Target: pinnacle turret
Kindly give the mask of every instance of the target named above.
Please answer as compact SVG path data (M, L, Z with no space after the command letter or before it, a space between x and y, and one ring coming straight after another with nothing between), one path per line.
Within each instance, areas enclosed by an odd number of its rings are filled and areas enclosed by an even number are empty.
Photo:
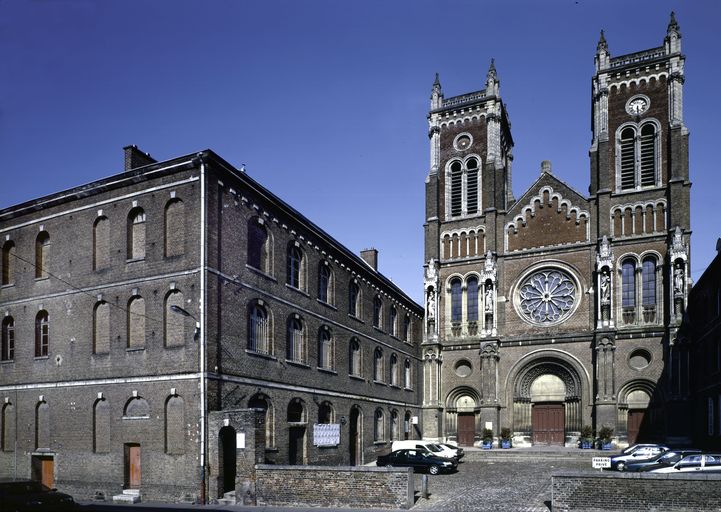
M667 34L664 40L664 45L668 53L681 53L681 38L680 27L675 16L675 12L672 11L670 15L670 20L667 29Z
M490 64L487 74L486 79L485 86L487 95L493 95L498 96L499 92L499 86L500 82L498 78L496 69L495 64L495 59L492 58Z
M439 73L436 73L434 82L432 87L431 102L431 109L441 108L442 103L443 99L443 95L440 81L439 77Z
M607 42L605 38L604 30L602 29L600 32L600 37L597 46L597 53L599 53L602 51L608 51L608 46Z

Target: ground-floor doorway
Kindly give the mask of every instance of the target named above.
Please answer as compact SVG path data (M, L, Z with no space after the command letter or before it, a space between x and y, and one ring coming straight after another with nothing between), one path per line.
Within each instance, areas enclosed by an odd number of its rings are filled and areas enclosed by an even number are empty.
M288 464L293 465L297 465L304 464L304 445L306 428L304 427L295 426L289 428L288 459Z
M458 413L457 420L457 432L459 445L464 446L473 446L475 439L475 413Z
M561 403L539 403L532 406L532 444L559 445L564 445L565 441L565 422L564 405Z
M361 417L359 409L357 407L353 407L350 412L349 429L349 445L350 465L355 466L362 464L361 447Z
M40 482L49 488L54 488L54 457L51 455L33 455L31 461L32 479Z
M126 443L124 446L124 469L125 489L139 489L141 486L141 448L140 444L134 443Z
M227 492L235 491L236 471L237 464L236 457L237 442L235 429L230 426L225 426L220 429L218 437L218 447L220 476L218 488L219 497L221 497Z
M636 409L634 410L628 410L627 431L628 429L628 443L631 445L639 441L638 437L640 432L646 410L644 409Z

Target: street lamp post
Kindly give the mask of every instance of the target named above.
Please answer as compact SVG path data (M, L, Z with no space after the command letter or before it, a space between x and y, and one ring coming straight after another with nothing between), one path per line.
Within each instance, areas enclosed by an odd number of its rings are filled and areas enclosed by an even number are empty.
M206 504L206 479L205 456L205 428L202 428L201 450L200 465L201 487L201 493L200 500L202 504ZM201 324L196 317L180 306L175 305L171 305L170 310L175 313L195 320L195 325L194 340L199 340L201 329ZM200 361L200 381L201 390L204 389L204 375L205 377L203 358L201 354ZM204 393L201 393L201 420L203 427L206 420L205 415ZM204 345L201 345L200 350L204 350Z

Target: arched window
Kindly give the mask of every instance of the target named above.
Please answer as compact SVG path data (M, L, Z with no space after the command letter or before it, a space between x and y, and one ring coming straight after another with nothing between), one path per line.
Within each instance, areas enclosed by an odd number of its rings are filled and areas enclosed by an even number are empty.
M35 253L35 275L36 279L47 278L48 276L49 254L50 244L50 239L49 234L45 231L41 231L36 238Z
M178 395L168 397L165 406L165 453L173 455L177 455L185 453L185 410L183 398Z
M248 233L247 264L264 272L269 273L269 235L262 219L256 217L249 220L248 225Z
M411 363L409 359L406 359L404 365L404 386L407 390L412 388L412 382L411 377L412 379L411 370Z
M127 348L141 348L145 346L145 303L143 298L139 296L133 296L128 303L127 322Z
M110 265L110 223L107 217L103 216L97 218L93 226L93 269L97 271L106 268Z
M623 190L635 188L635 129L628 127L621 132L619 149L620 151L620 188Z
M404 317L403 330L403 341L407 342L411 342L410 336L410 332L411 322L410 317L407 313Z
M479 188L478 183L479 179L478 174L478 162L475 158L471 158L466 162L467 174L467 212L469 215L478 213L479 205Z
M93 323L93 353L98 354L104 354L109 353L110 347L110 305L104 301L100 301L94 306Z
M357 339L353 338L350 342L349 347L349 374L355 376L361 376L362 370L362 356L360 343Z
M355 281L351 281L349 285L349 315L356 317L360 317L360 287Z
M100 398L95 401L93 409L93 451L96 453L108 453L111 451L110 440L111 418L111 412L108 400Z
M305 406L304 401L298 398L293 398L288 406L287 413L287 423L306 423Z
M450 199L451 207L451 216L460 216L462 213L462 203L463 199L462 180L463 175L461 162L456 161L451 164L450 174L451 186L451 195Z
M319 265L318 292L318 299L323 302L330 304L333 304L332 270L326 261L321 261Z
M7 452L11 452L15 450L16 432L15 408L12 402L6 402L2 407L2 422L0 436L0 450Z
M399 440L400 438L400 424L398 412L394 409L391 413L390 441Z
M657 160L659 152L658 147L657 127L652 123L648 122L641 126L640 132L635 128L630 126L623 129L619 135L617 149L619 156L618 185L621 190L632 190L638 188L655 186L658 182L658 169Z
M380 348L376 348L374 352L374 381L379 382L384 382L384 375L383 352Z
M12 316L6 316L2 322L2 329L0 355L0 360L5 361L10 361L14 359L15 336L14 329L14 320Z
M266 309L260 304L252 304L249 309L248 320L248 350L264 354L270 354L270 332L269 319Z
M3 246L2 251L2 275L0 285L8 285L13 283L15 262L15 245L13 241L7 240Z
M141 259L145 258L146 232L146 225L145 227L146 218L145 211L141 208L133 208L128 215L127 230L127 259L132 260Z
M185 318L173 312L171 308L174 306L181 308L185 306L183 294L178 290L172 290L165 296L164 319L165 328L164 331L164 343L165 347L170 347L183 346L185 343Z
M399 375L398 360L396 354L392 354L390 358L390 384L394 386L399 386Z
M334 369L333 345L330 331L325 325L319 330L318 349L318 366L321 368L330 370Z
M451 322L461 322L462 318L462 286L460 278L456 278L451 281Z
M643 306L656 306L656 264L655 259L651 257L648 257L643 259L642 270L642 302Z
M127 401L124 409L123 416L129 418L143 418L145 419L150 418L150 408L148 403L142 396L134 396Z
M294 315L288 319L287 330L287 351L286 356L289 361L300 363L305 363L305 353L304 334L303 323L298 315Z
M389 314L389 322L388 328L389 334L393 336L397 336L397 311L395 306L391 306Z
M377 328L381 328L382 324L382 301L379 296L375 296L373 302L373 326Z
M625 260L622 265L622 308L634 308L636 305L635 290L635 263L631 260Z
M164 215L165 232L164 241L164 252L166 257L178 256L184 254L185 250L185 222L184 203L179 199L171 199L166 205Z
M288 260L287 264L288 268L287 283L292 287L299 289L304 289L304 256L302 251L297 245L291 245L288 251Z
M640 183L642 187L654 186L656 183L656 131L654 124L648 123L641 127L640 148Z
M50 429L49 406L44 400L37 403L35 411L35 448L38 449L42 448L46 449L50 449Z
M477 277L470 277L467 282L467 321L474 322L478 320L478 301L479 283Z
M43 310L37 313L35 321L35 357L44 357L48 356L49 350L49 316L47 311Z
M264 412L265 420L265 444L267 448L274 447L274 440L273 436L274 432L274 413L270 399L265 395L260 393L253 396L248 403L248 407L252 409L259 409Z
M318 411L318 423L323 424L329 424L333 423L334 419L334 411L331 403L327 401L323 401L319 406Z
M385 425L384 414L381 408L375 410L374 433L374 441L379 442L385 440Z

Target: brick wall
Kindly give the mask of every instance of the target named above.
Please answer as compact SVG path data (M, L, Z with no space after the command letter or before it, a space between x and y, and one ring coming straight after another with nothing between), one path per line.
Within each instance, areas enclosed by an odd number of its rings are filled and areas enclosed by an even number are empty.
M414 502L414 483L412 470L407 468L343 467L257 465L256 473L257 505L262 506L306 506L340 508L344 507L365 508L410 508Z
M647 510L682 511L705 511L718 510L718 504L721 497L721 474L678 474L666 475L662 474L630 473L625 474L613 473L559 473L552 476L552 510L557 511Z

